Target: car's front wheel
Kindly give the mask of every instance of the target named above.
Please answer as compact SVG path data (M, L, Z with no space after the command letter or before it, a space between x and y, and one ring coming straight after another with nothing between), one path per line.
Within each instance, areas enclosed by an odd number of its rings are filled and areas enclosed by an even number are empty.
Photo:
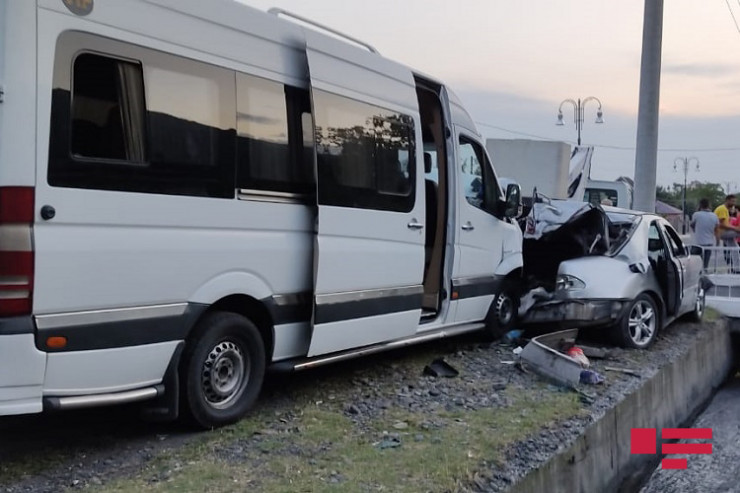
M618 326L618 332L622 346L640 349L644 349L648 347L654 342L659 328L660 316L656 303L652 297L643 293L633 300L626 313Z
M513 282L507 281L502 286L499 292L496 294L487 314L485 321L484 337L488 340L496 340L515 328L518 320L519 302L516 286Z

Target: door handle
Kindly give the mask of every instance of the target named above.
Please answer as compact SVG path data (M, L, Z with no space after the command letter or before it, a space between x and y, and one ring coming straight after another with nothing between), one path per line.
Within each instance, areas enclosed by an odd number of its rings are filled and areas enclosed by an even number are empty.
M419 230L424 228L424 224L420 223L415 219L414 219L408 224L408 228L414 230Z
M475 228L469 220L465 225L461 226L464 231L473 231Z

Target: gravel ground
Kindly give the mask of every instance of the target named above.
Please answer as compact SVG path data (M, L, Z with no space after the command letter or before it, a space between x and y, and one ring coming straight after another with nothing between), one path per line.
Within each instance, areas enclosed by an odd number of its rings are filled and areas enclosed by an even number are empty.
M419 417L419 430L433 430L444 425L434 419L439 411L457 412L507 408L514 397L523 396L535 403L563 390L543 383L540 378L505 362L515 359L511 346L502 343L480 344L475 337L465 337L361 359L291 376L270 376L255 414L261 417L259 432L228 439L229 429L206 433L194 433L175 425L159 425L140 422L131 408L114 408L62 414L0 419L0 492L56 492L66 489L97 488L125 478L147 475L151 464L164 454L175 453L214 436L222 440L217 450L207 448L205 453L218 455L218 460L257 469L274 454L303 455L309 463L332 444L318 442L308 453L291 445L291 433L297 433L298 401L308 401L335 411L350 419L358 431L376 436L378 442L392 447L404 440L423 440L425 435L403 432L408 423L399 422L380 432L376 427L377 420L399 411ZM664 331L651 351L614 350L610 360L592 360L593 368L607 378L606 384L584 388L583 409L573 417L549 424L501 451L503 460L483 460L476 474L457 485L457 491L503 491L519 478L545 462L556 452L565 448L590 424L663 366L687 350L699 333L718 327L718 321L702 325L676 323ZM422 375L424 366L441 356L461 373L457 378L443 379ZM165 481L188 465L177 462L172 468L148 477L147 481L152 484ZM605 365L639 370L643 378L603 371ZM260 450L261 444L274 435L282 437L281 446L273 450ZM332 470L328 482L337 484L348 479Z

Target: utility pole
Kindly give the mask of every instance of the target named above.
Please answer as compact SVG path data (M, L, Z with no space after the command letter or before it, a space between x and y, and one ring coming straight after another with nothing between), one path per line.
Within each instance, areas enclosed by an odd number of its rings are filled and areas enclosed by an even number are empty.
M691 164L695 163L695 169L698 173L700 170L700 163L697 157L678 157L674 162L674 172L682 171L684 175L684 183L682 193L682 226L683 234L687 233L686 223L687 225L687 215L686 215L688 176Z
M661 64L664 0L645 0L639 107L636 150L635 173L635 196L634 205L635 209L650 212L655 211L658 138Z

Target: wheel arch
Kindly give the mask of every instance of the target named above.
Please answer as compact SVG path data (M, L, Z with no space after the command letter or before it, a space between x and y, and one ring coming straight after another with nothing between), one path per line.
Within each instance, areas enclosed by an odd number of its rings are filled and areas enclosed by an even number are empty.
M272 360L275 344L275 335L273 317L265 303L251 296L244 294L233 294L222 298L211 305L201 316L191 330L192 331L204 317L213 312L228 312L241 315L250 320L257 328L263 340L265 348L265 357L268 362Z

